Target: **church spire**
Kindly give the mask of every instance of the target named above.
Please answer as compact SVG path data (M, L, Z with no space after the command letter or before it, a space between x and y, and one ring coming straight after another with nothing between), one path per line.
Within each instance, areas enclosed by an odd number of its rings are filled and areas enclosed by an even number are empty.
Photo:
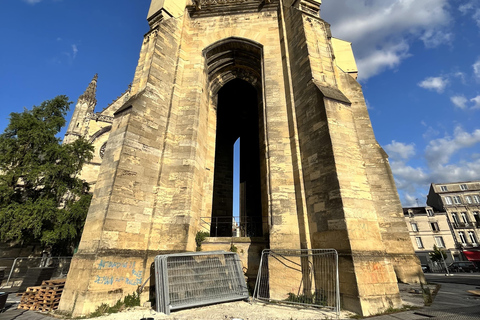
M97 102L96 97L96 88L97 84L98 74L95 74L94 78L92 80L85 91L79 98L79 100L83 100L87 102L91 105L95 106Z

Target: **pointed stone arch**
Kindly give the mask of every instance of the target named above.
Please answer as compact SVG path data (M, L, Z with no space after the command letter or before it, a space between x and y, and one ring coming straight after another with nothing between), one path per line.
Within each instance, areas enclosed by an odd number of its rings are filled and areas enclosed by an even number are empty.
M210 91L213 96L228 82L234 79L239 78L249 83L257 89L257 91L261 91L263 59L263 45L259 43L249 39L237 37L229 37L216 42L207 47L202 51L205 58L208 77L210 84Z

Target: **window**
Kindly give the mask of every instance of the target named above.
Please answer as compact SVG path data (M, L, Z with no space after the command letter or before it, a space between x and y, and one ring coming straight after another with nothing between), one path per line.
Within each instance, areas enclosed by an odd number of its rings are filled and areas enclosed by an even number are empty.
M476 245L477 243L475 235L473 231L469 231L468 234L470 241L473 245Z
M434 216L434 211L431 209L427 209L426 212L427 212L427 216Z
M452 201L451 197L447 196L446 198L445 196L445 203L449 205L453 204Z
M461 190L468 190L467 185L465 184L461 184L460 187Z
M454 196L453 199L455 204L460 204L462 203L460 197L458 196Z
M468 204L472 204L472 200L471 196L465 196L465 199Z
M448 191L447 186L442 186L440 187L442 192L443 191L445 191L443 192Z
M440 236L435 236L435 242L437 246L437 247L441 248L445 248L445 245L442 237Z
M418 229L418 227L416 223L411 223L412 230L415 232L416 232L420 231Z
M474 195L474 202L478 204L479 202L480 204L480 196L476 195Z
M462 220L463 223L468 224L469 222L469 220L468 220L466 212L461 212L461 216Z
M416 237L416 240L417 246L419 249L423 249L424 248L423 243L421 239L421 237Z
M431 222L430 224L433 231L438 231L436 232L440 231L439 226L438 228L438 223L436 222Z
M473 211L474 218L477 223L477 228L480 223L480 219L479 212L475 211L474 213Z
M463 231L459 232L459 234L460 242L464 245L466 245L466 240L465 235Z
M456 212L452 212L452 219L456 225L457 224L459 223L458 217Z

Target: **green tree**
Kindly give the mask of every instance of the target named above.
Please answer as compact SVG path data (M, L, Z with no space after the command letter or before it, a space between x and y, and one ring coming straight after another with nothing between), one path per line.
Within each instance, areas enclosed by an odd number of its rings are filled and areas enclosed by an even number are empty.
M66 122L65 117L71 103L66 96L58 96L53 99L45 101L39 106L35 106L30 110L25 110L21 113L11 113L9 124L0 138L0 240L6 242L11 241L26 244L39 242L46 247L51 247L53 252L59 254L70 253L79 241L91 198L87 183L77 177L84 164L93 158L93 146L81 137L71 144L62 144L57 135Z
M432 252L429 252L429 256L432 261L437 262L441 262L445 259L447 258L447 254L445 251L445 250L438 248L435 244ZM442 258L443 255L443 260Z

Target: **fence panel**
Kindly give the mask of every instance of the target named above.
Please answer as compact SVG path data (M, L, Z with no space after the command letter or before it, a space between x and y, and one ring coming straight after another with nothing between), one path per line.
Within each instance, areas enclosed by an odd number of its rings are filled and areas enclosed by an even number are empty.
M0 288L10 287L13 288L23 288L27 277L31 277L33 269L41 269L48 270L48 276L44 271L43 274L50 279L54 279L65 278L69 270L72 257L18 257L16 258L0 258L0 269L4 270L3 275L4 273L3 280L0 278Z
M254 292L253 299L265 302L272 302L299 305L305 305L329 309L335 312L338 319L340 315L340 301L338 267L338 255L336 251L332 249L294 250L271 250L267 249L262 252L261 261Z
M204 252L163 255L155 257L156 301L157 311L167 314L172 310L216 303L248 299L248 290L242 270L240 259L236 253L215 251L217 252Z

